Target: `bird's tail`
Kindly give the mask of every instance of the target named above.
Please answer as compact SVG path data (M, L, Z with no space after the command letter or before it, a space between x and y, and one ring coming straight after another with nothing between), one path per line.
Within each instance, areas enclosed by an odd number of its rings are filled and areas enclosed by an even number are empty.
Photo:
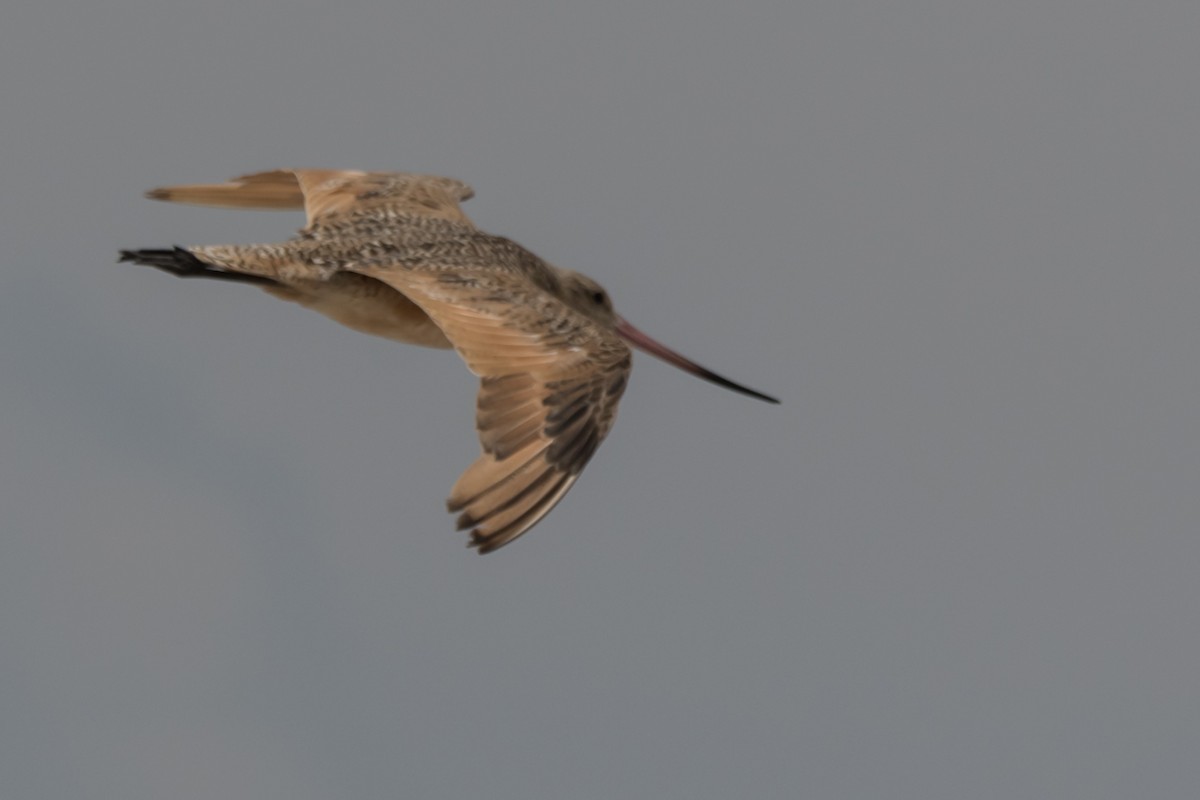
M134 263L153 267L180 277L198 277L269 286L279 286L278 282L266 276L230 271L203 261L188 249L177 246L170 249L153 249L121 250L118 261Z

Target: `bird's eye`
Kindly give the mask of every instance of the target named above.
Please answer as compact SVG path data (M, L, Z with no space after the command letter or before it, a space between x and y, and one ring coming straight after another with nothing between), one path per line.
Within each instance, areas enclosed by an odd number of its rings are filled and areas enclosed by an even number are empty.
M598 305L603 305L606 298L604 292L600 291L596 291L592 294L591 298L594 303Z

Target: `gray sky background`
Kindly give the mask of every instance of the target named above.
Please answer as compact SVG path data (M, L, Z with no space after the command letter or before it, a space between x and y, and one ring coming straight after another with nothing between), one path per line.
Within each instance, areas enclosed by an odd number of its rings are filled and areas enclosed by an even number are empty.
M1200 4L1193 2L575 2L301 3L50 0L7 8L0 32L0 525L0 794L7 798L913 798L1179 798L1200 786L1200 223ZM467 179L479 192L466 209L479 225L600 280L628 319L709 367L784 399L771 408L640 357L615 430L564 504L516 545L482 559L466 549L442 501L478 448L472 426L475 380L454 355L367 338L247 287L181 281L113 260L119 247L282 240L302 223L298 215L234 212L149 203L140 194L156 184L215 180L284 165L428 171Z

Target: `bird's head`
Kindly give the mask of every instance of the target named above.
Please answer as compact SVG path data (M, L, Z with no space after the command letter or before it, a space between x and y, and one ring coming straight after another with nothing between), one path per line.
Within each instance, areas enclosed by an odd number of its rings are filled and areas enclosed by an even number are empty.
M609 329L616 328L621 320L615 312L607 292L595 281L583 274L559 268L558 272L562 287L562 300L573 309Z
M558 272L562 287L562 298L570 307L605 327L613 330L628 343L693 375L731 390L772 403L779 404L777 399L731 381L699 365L648 336L632 325L615 312L607 292L592 279L579 273L559 268Z

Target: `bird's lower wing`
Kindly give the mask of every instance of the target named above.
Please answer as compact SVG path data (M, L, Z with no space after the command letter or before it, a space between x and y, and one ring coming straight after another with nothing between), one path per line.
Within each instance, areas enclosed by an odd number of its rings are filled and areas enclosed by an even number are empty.
M618 401L625 386L631 363L630 352L619 338L525 281L519 274L485 270L445 273L385 265L353 268L395 287L421 307L439 326L473 372L481 377L476 422L483 453L456 482L448 501L449 511L459 514L459 529L471 529L472 545L487 553L517 538L544 517L569 490L613 424Z

